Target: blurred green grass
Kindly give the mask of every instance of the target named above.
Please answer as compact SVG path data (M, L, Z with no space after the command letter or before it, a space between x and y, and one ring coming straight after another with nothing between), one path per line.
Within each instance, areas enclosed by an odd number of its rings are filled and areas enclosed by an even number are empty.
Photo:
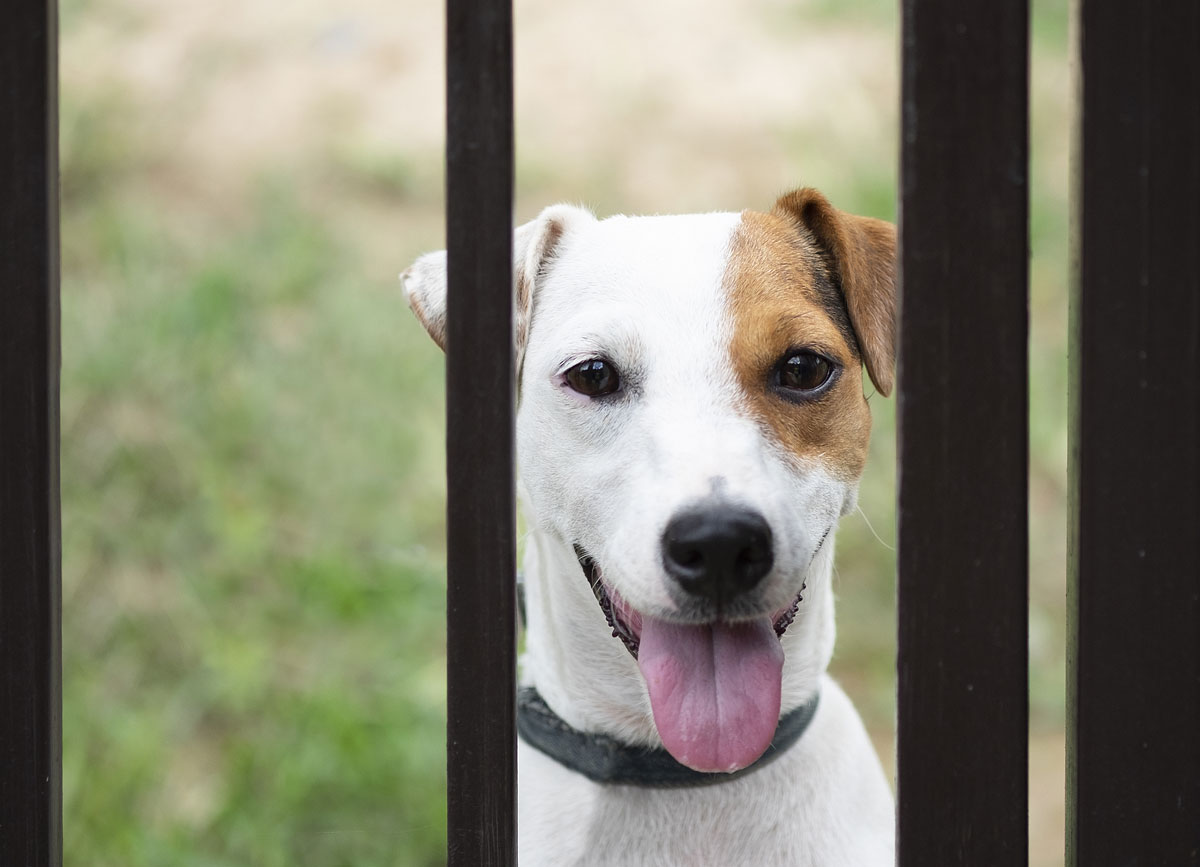
M176 152L187 104L169 127L117 76L67 77L63 89L63 388L65 849L67 863L101 867L145 865L348 867L444 864L444 658L442 358L404 308L394 277L416 254L440 243L441 169L437 151L350 137L301 163L259 166L247 182L195 176ZM1063 674L1062 521L1065 468L1065 1L1035 3L1034 94L1032 231L1031 690L1034 727L1061 727ZM708 145L746 174L670 179L649 190L631 170L628 136L618 130L592 161L570 161L533 134L519 138L517 218L526 219L552 200L586 201L600 211L766 206L772 194L796 183L814 183L849 211L895 217L895 131L868 141L831 141L829 131L784 119L769 130L793 172L763 179L753 168L757 146L734 138ZM894 402L875 396L871 458L857 513L844 520L838 541L839 642L834 666L874 731L889 732L894 714ZM767 19L837 32L895 33L895 4L869 0L837 5L821 0L791 9L767 4ZM101 20L132 31L146 26L146 12L114 0L71 0L62 11L67 36ZM648 99L617 121L655 132L656 101ZM685 132L662 133L680 152L690 147ZM742 177L746 191L736 202L721 198ZM894 106L885 107L880 125L894 128Z
M66 846L70 862L94 865L229 864L439 864L444 835L441 720L444 691L439 489L432 467L440 463L438 358L400 350L395 335L409 327L393 299L363 296L326 228L274 186L266 186L245 226L201 250L140 207L108 202L73 205L64 225L70 248L64 282L63 436Z

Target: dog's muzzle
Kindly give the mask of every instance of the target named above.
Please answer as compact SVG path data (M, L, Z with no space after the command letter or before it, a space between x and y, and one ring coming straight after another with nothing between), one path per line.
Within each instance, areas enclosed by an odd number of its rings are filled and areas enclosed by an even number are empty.
M581 567L612 630L634 657L645 683L655 724L665 750L681 764L698 772L733 772L755 763L769 746L780 718L783 651L778 640L793 620L802 596L798 593L784 609L764 610L759 586L774 566L771 531L762 515L744 508L707 505L680 512L671 520L660 541L668 592L678 607L677 612L641 611L630 605L592 557L579 546L574 546Z

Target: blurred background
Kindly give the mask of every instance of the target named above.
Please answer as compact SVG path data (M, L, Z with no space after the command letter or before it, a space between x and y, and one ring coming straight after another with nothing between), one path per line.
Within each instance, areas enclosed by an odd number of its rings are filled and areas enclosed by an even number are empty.
M418 253L443 246L443 23L440 3L411 0L208 0L62 0L64 679L65 842L67 863L92 867L361 867L444 864L444 606L442 357L405 308L396 276ZM517 222L559 200L585 203L601 214L763 208L796 184L816 185L847 210L895 219L899 26L894 0L608 0L516 0ZM1031 487L1031 828L1034 865L1062 864L1066 312L1066 172L1069 122L1066 0L1034 0L1033 61ZM839 642L834 667L891 763L894 709L894 402L875 396L873 454L861 492L862 512L843 519L838 548Z

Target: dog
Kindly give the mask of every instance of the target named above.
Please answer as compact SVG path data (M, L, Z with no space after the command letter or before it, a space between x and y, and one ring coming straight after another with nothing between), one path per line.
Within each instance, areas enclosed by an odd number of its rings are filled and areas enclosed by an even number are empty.
M896 232L891 223L838 211L814 188L783 194L770 211L598 219L579 206L553 205L514 232L514 277L519 495L529 528L523 564L526 638L520 676L518 846L521 865L790 865L868 867L894 863L894 807L888 781L855 708L826 671L834 647L833 542L838 519L854 508L871 430L863 367L879 393L888 396L895 376ZM445 349L446 263L444 251L423 256L401 275L408 303L432 338Z

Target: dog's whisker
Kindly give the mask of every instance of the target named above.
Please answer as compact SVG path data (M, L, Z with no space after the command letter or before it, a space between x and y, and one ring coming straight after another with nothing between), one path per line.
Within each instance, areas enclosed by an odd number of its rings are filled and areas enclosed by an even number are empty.
M897 549L883 540L873 526L870 520L860 505L856 505L856 510L862 517L868 528L874 537L883 547L895 554Z

